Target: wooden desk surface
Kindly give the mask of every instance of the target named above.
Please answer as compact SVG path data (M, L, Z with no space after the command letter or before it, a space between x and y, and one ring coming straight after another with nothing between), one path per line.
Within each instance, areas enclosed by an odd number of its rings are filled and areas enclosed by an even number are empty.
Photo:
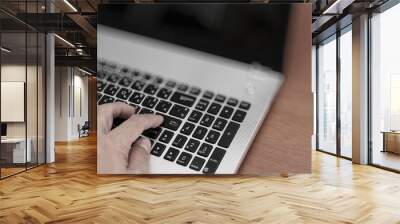
M313 101L311 89L311 22L311 7L306 7L294 7L291 14L287 43L285 51L285 60L283 72L285 75L285 81L279 92L271 109L251 147L239 171L240 174L258 174L283 173L304 173L311 172L311 140L313 129Z

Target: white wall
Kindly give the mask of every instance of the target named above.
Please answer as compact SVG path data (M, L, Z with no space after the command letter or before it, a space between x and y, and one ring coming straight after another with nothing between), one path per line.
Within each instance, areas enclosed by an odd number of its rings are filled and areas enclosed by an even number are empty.
M88 120L88 78L84 76L79 70L69 67L56 67L56 75L55 108L55 141L67 141L77 139L79 135L78 130L78 124L81 125ZM81 104L81 111L80 113L79 106Z
M27 66L19 64L3 64L1 67L1 81L18 82L22 82L26 83L26 107L24 102L21 113L25 113L26 111L27 119L22 122L7 122L7 137L12 138L24 138L25 134L30 140L31 145L29 146L32 150L32 161L35 162L37 157L40 163L44 163L45 143L44 138L45 132L44 128L45 124L43 109L44 110L45 91L43 88L44 84L43 81L44 75L41 67L31 66ZM4 108L3 106L2 111L12 112L13 111L6 111L12 108ZM22 95L25 90L19 90L22 91ZM2 98L7 96L2 95Z
M11 65L1 65L1 81L11 81L26 82L25 77L26 79L26 70L30 74L36 74L36 67L30 66L25 67L25 65L9 64ZM25 137L25 130L26 122L7 122L7 133L8 137ZM36 88L34 89L28 89L27 95L28 99L27 98L27 103L33 102L36 97ZM36 124L36 114L28 113L28 122L35 121ZM7 108L1 108L1 110L7 110ZM31 123L28 127L32 127ZM29 80L31 85L32 80ZM36 80L33 84L36 85ZM31 94L29 90L33 91ZM36 105L31 105L36 107ZM33 115L35 117L30 117Z
M54 112L55 118L55 141L64 141L68 140L68 128L69 130L68 119L69 114L68 107L68 102L69 98L68 91L69 93L68 87L70 80L69 73L69 69L66 67L56 67L55 70L55 114Z

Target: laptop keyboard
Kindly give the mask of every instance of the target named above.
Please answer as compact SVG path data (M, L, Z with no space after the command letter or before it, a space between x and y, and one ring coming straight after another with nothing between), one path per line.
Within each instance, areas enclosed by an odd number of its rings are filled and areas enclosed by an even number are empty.
M97 99L98 105L120 101L135 107L138 114L156 114L164 116L164 122L160 127L147 130L142 134L151 140L152 144L151 154L169 161L196 171L200 171L206 174L211 174L216 172L226 153L229 153L229 148L244 119L250 107L250 103L206 90L191 86L171 80L165 80L161 77L123 67L121 68L115 64L107 62L100 62L98 66L97 83ZM113 125L115 127L122 123L123 119L115 119Z

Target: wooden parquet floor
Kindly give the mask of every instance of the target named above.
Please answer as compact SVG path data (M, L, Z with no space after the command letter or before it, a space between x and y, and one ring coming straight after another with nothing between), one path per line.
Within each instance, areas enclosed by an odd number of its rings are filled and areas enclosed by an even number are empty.
M251 176L229 177L182 177L160 176L156 177L146 176L96 176L96 151L95 138L91 137L67 144L57 144L57 163L40 167L4 180L0 181L0 223L214 223L366 223L400 223L400 175L368 166L351 165L351 162L318 152L313 152L313 174L258 177Z

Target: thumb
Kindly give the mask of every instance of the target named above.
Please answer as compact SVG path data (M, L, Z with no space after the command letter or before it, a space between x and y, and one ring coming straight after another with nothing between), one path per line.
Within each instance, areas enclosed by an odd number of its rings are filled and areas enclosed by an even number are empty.
M132 150L129 156L128 168L127 169L128 173L133 174L148 174L149 172L149 165L151 146L150 140L147 138L140 137L134 144L132 148Z

